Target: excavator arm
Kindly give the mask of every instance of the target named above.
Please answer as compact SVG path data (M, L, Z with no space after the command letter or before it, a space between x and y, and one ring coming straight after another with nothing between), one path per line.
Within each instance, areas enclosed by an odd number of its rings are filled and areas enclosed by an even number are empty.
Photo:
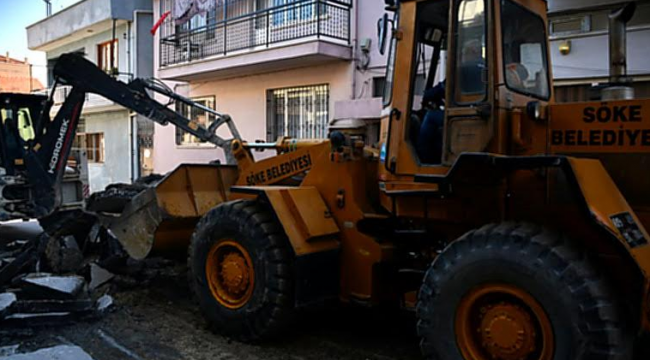
M62 204L61 183L68 168L67 163L71 152L84 102L88 93L95 93L162 125L171 124L206 142L214 144L224 150L227 163L235 163L230 148L231 141L242 140L231 117L203 106L175 93L163 84L139 78L127 83L116 80L80 55L63 54L53 68L55 83L48 99L38 95L3 94L6 98L0 106L3 111L0 132L1 167L0 180L0 220L20 218L39 218L49 215ZM166 107L172 102L180 102L212 114L216 120L207 128ZM18 117L20 109L24 109L29 104L41 111L31 110L33 135L27 138L16 129L20 128ZM68 95L53 120L49 114L55 89L61 84L71 87ZM225 139L215 134L217 129L224 125L228 126L233 139ZM154 99L156 93L169 102L165 104Z

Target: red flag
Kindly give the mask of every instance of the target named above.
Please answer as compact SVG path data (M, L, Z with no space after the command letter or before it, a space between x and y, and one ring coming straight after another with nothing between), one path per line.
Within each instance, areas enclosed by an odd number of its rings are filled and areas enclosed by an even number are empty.
M150 31L152 35L156 35L155 34L158 29L162 24L167 17L171 14L171 11L166 11L168 12L163 13L159 20L157 21L151 29Z

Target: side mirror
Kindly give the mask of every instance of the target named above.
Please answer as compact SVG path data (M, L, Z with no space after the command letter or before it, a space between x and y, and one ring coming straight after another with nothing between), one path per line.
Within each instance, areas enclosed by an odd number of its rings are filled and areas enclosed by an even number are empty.
M388 24L390 20L388 18L388 14L384 13L383 17L379 19L377 24L378 36L378 41L379 51L381 55L385 55L387 37L388 29Z

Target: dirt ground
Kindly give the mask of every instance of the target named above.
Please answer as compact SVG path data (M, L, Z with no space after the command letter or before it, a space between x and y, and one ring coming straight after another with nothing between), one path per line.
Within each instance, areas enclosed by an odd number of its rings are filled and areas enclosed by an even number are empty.
M24 352L63 344L79 346L96 360L133 359L175 360L179 359L214 360L297 360L302 359L385 360L398 359L403 360L420 359L413 314L394 311L373 310L355 307L340 307L305 311L295 329L280 341L256 345L242 344L212 333L208 329L197 307L191 300L185 281L185 267L179 262L169 262L145 281L128 278L117 278L106 290L114 297L115 305L114 310L99 320L78 322L63 326L38 328L32 331L6 330L0 336L0 347L20 344L19 352Z

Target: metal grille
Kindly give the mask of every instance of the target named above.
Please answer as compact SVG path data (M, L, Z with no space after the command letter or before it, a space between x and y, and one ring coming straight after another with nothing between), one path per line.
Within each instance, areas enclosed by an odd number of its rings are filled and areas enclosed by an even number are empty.
M279 136L285 136L302 139L317 139L326 137L329 118L329 85L317 85L313 86L298 87L269 90L269 103L270 107L267 131L267 140L274 141Z
M197 15L182 26L176 26L172 17L168 17L161 27L160 54L161 67L217 55L225 55L234 51L266 47L276 43L311 37L318 38L327 38L344 42L349 44L350 34L350 18L351 0L227 0L219 3L215 10L203 15ZM161 14L172 9L172 0L162 0L161 5Z

